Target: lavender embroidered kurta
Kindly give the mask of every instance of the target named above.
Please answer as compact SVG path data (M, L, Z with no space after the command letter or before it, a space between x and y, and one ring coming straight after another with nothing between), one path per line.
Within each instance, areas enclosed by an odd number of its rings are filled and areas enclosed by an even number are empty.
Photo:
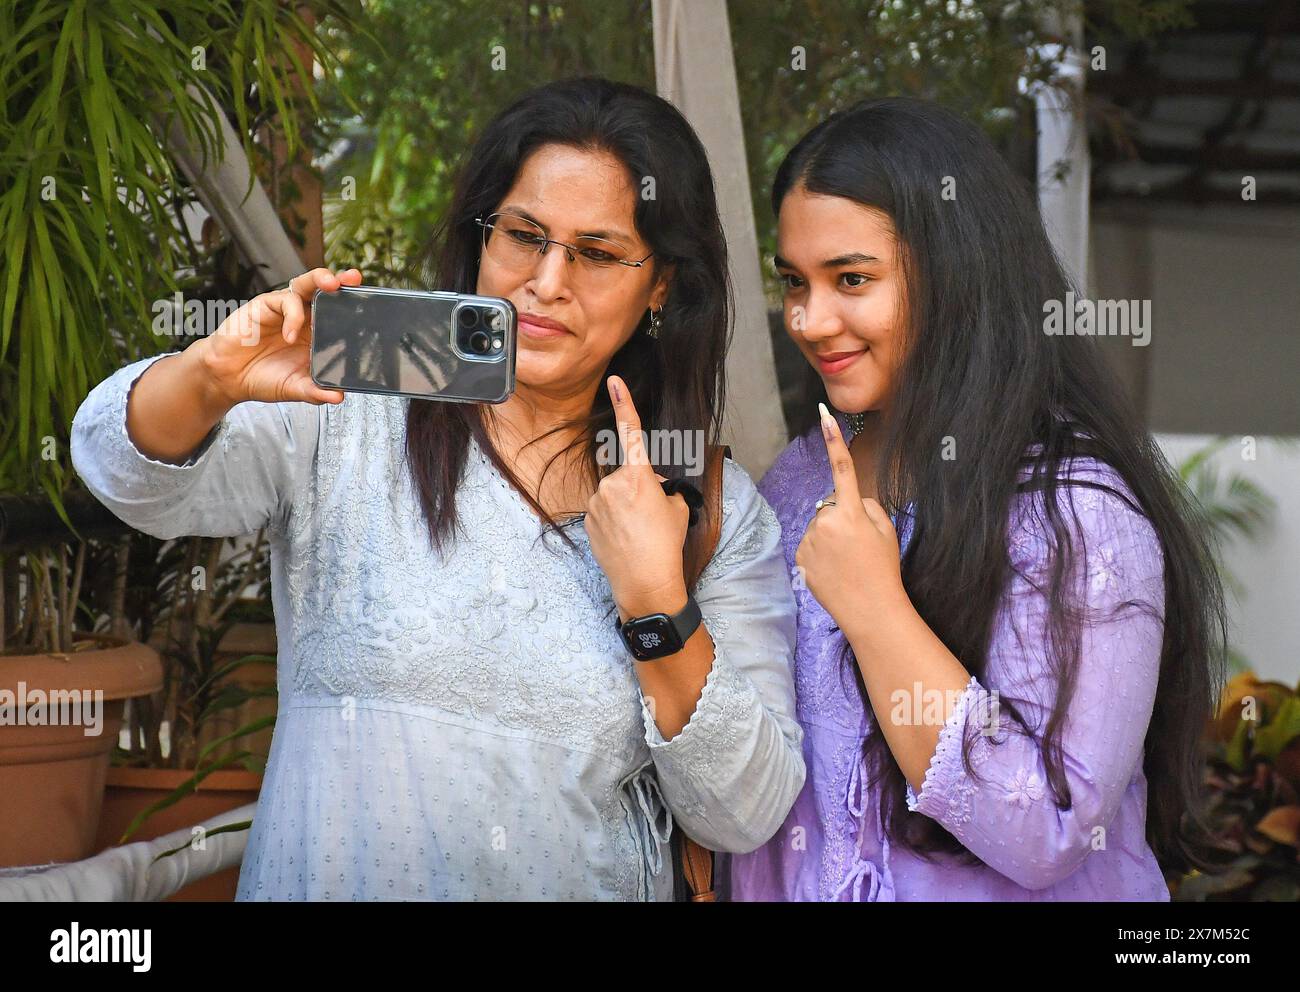
M753 853L725 857L721 870L726 897L736 900L862 901L953 900L1168 900L1168 891L1144 833L1147 788L1142 766L1144 741L1155 698L1162 640L1163 560L1157 536L1148 521L1111 493L1075 486L1071 492L1087 554L1073 585L1087 605L1079 672L1063 740L1064 767L1074 804L1065 812L1054 804L1038 746L1013 724L1004 704L1012 702L1032 726L1042 727L1056 692L1044 658L1046 601L1024 578L1014 577L997 616L986 673L971 679L944 727L918 797L907 787L909 815L931 817L983 862L969 867L943 855L931 863L882 837L878 793L866 787L861 745L874 717L864 706L852 676L838 661L840 641L832 619L809 592L795 583L798 618L795 678L807 778L788 818L770 841ZM793 577L796 552L819 499L833 489L824 440L815 428L789 445L759 484L782 524L784 554ZM1014 568L1043 582L1048 541L1041 494L1019 496L1008 526L1008 549ZM1132 498L1115 472L1093 460L1076 460L1072 478L1103 483ZM981 732L990 690L1004 706L996 735ZM968 774L961 759L962 734L971 738L977 779ZM903 516L899 539L906 548L911 520ZM1119 605L1131 600L1148 604L1149 612ZM850 438L847 419L840 416L841 431ZM1066 495L1057 496L1069 522Z

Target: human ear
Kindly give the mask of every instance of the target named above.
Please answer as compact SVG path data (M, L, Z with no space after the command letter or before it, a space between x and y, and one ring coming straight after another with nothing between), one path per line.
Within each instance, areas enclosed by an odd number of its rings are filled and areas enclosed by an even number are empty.
M657 270L655 277L655 284L651 294L650 303L650 308L656 310L662 307L668 293L675 275L676 267L675 263L668 263Z

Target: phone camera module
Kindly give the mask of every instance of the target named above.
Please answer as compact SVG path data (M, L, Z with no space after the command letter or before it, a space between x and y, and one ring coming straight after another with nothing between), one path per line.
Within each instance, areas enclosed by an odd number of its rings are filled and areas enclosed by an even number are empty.
M463 357L471 360L498 361L504 352L504 337L500 325L503 318L500 310L494 307L463 305L454 312L454 333L456 350Z

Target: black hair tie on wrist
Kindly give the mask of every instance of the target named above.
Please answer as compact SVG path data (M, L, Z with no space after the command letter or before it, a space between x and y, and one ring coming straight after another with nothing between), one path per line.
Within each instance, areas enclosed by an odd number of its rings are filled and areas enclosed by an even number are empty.
M694 485L683 479L670 479L662 481L661 485L666 495L671 496L678 494L682 495L689 508L690 513L688 527L693 526L697 523L704 501L700 490Z

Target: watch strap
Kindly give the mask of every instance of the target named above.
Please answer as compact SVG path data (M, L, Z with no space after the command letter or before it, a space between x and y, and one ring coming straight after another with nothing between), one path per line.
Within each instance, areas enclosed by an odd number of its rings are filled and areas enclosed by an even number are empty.
M684 645L702 621L702 614L693 595L688 595L687 602L683 608L674 615L666 615ZM614 625L616 629L621 631L628 625L646 617L630 617L625 621L620 621L616 616ZM655 616L650 614L646 616Z
M702 622L702 613L693 595L688 595L686 604L682 609L669 618L683 646Z

